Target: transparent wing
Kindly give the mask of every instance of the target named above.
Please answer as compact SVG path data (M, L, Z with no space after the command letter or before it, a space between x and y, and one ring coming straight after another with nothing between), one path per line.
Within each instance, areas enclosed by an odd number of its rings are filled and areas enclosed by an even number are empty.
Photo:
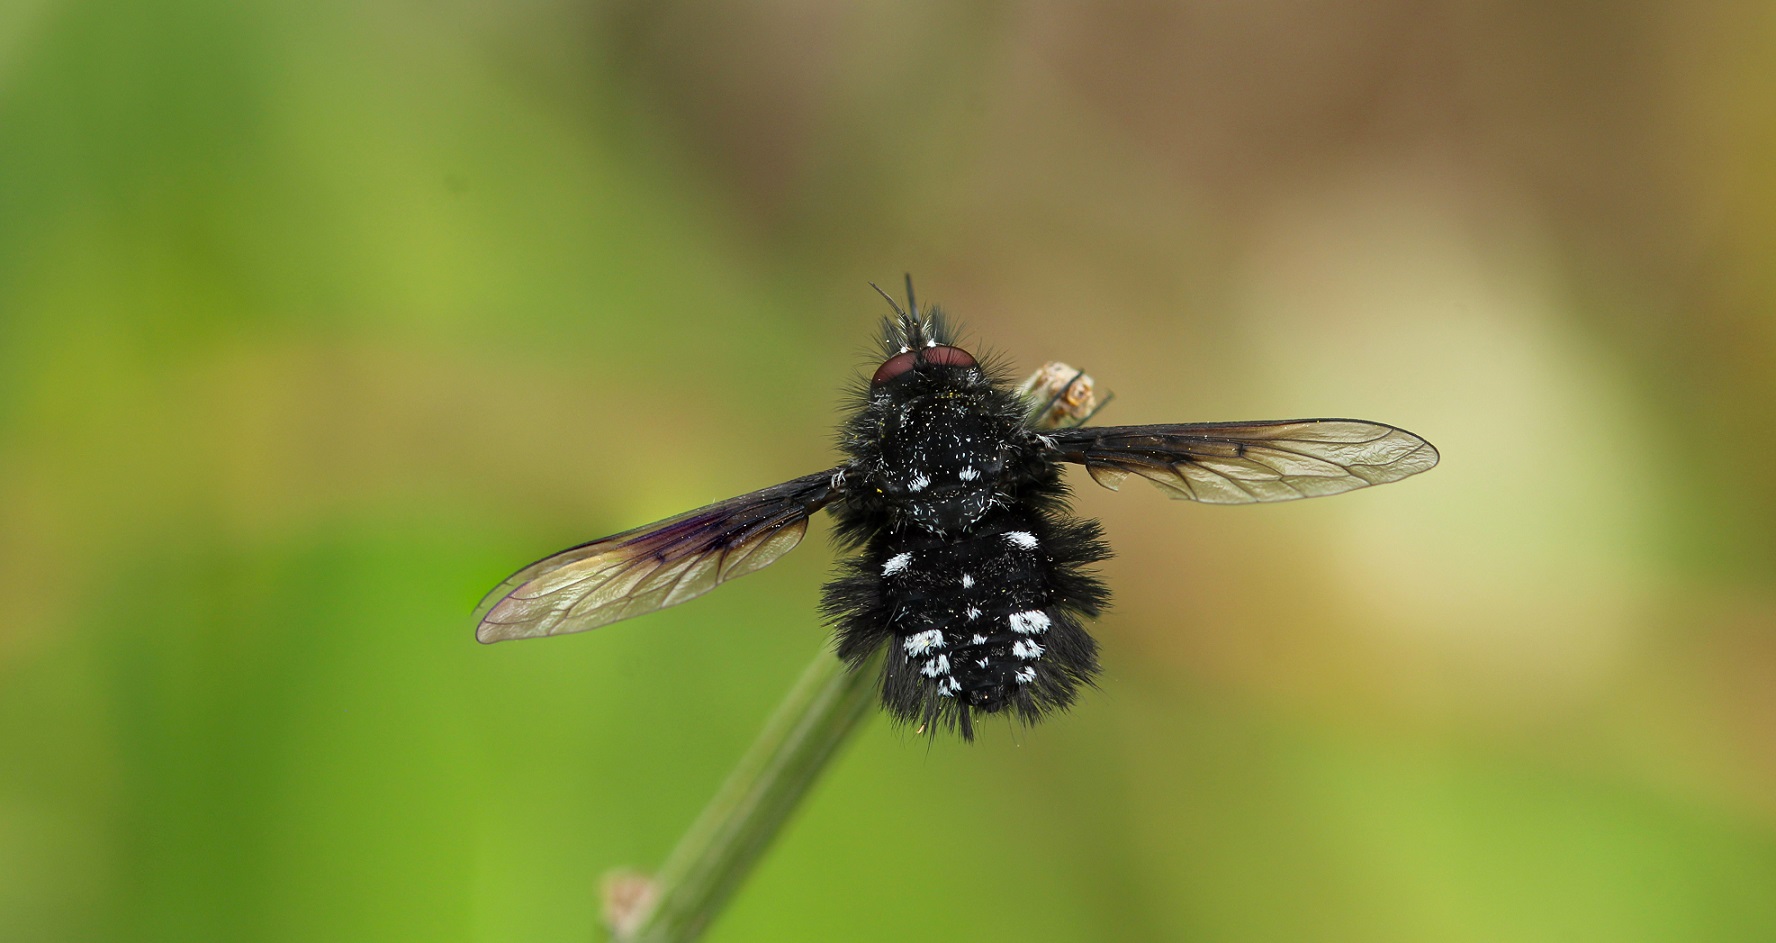
M1098 483L1115 491L1130 473L1149 480L1173 497L1215 504L1271 502L1334 494L1398 480L1435 467L1440 457L1433 445L1410 432L1380 423L1345 419L1307 419L1301 420L1077 428L1049 433L1063 460L1082 464Z
M805 534L809 517L834 497L835 468L715 504L554 554L519 571L489 593L478 609L477 639L490 642L579 632L681 603L711 590L722 582L762 569L795 547Z

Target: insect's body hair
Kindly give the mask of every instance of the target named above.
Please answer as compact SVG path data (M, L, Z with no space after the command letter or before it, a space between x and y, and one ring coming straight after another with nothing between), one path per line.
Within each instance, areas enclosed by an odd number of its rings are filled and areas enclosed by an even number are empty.
M824 593L823 608L836 625L838 654L856 667L885 643L890 646L882 677L882 704L897 721L973 736L974 714L1006 711L1028 723L1069 704L1097 673L1096 644L1080 623L1104 607L1109 593L1087 568L1110 555L1095 522L1071 518L1057 461L1029 422L1030 406L989 366L920 360L915 366L861 391L861 400L840 433L848 485L835 510L839 542L853 551ZM888 321L884 334L886 356L951 345L953 336L937 311Z

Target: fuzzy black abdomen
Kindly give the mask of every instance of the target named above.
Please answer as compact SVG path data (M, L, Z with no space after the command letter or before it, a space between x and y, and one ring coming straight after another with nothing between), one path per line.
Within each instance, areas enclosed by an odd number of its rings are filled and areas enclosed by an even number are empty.
M1010 709L1027 722L1071 703L1081 685L1090 683L1097 672L1096 645L1079 620L1097 614L1107 598L1103 586L1082 568L1108 555L1094 522L1072 521L1036 502L992 510L965 534L944 536L916 528L873 534L845 574L826 588L826 609L838 618L839 654L856 665L885 643L889 648L883 676L882 703L899 721L957 728L965 738L972 736L972 714Z

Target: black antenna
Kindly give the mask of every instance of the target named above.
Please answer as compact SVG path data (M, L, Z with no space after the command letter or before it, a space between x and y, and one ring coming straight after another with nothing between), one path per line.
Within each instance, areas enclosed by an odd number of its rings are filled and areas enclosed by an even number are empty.
M919 310L914 299L913 283L910 273L905 273L906 292L908 300L908 308L916 318Z
M896 301L877 285L873 282L870 282L870 287L878 292L890 305L893 310L899 315L904 318L906 317L906 312L902 310Z

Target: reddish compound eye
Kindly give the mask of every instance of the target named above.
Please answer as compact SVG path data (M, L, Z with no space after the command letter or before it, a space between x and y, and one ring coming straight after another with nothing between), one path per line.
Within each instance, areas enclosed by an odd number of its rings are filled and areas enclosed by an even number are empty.
M976 365L975 359L967 352L959 348L948 346L932 346L919 351L908 351L897 354L880 365L871 378L872 385L881 385L911 370L922 358L923 362L944 366L971 367Z
M923 355L926 362L947 366L970 367L977 365L975 359L967 352L959 348L950 346L934 346L923 351Z
M908 351L896 355L881 364L875 372L871 380L872 385L880 385L905 373L913 367L917 358L916 352Z

